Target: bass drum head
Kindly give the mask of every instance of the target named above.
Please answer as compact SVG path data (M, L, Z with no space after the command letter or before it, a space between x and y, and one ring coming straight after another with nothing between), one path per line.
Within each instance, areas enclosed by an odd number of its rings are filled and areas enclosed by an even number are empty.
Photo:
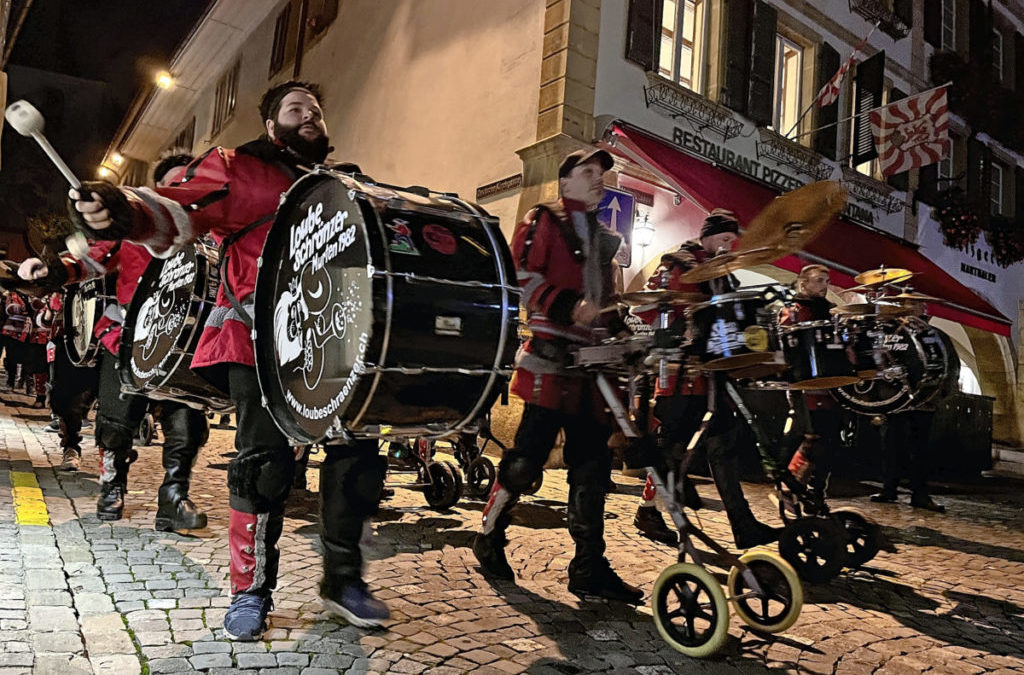
M181 357L175 348L188 339L190 332L196 330L195 321L188 316L198 288L205 283L205 265L201 270L194 246L188 246L167 260L155 259L150 262L141 278L126 318L122 335L122 364L127 368L122 374L122 381L131 388L143 393L159 387L176 368Z
M85 364L89 359L96 319L97 296L102 287L102 280L88 280L74 286L68 292L64 311L65 343L69 359L75 365Z
M275 422L289 438L304 443L316 443L326 438L330 429L339 427L359 388L372 336L373 318L372 272L365 216L356 194L339 174L319 173L303 177L290 188L264 243L255 293L254 327L257 371L261 389Z
M894 320L886 325L884 342L886 349L883 355L888 368L898 367L903 369L905 376L888 380L882 376L831 390L834 396L844 407L861 414L885 414L915 409L928 405L940 394L944 395L955 389L959 378L960 362L951 339L942 331L914 316Z

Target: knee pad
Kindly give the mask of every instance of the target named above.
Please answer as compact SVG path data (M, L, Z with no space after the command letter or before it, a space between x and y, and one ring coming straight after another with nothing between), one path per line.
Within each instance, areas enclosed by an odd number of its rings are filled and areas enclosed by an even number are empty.
M97 445L112 451L126 451L132 447L135 430L120 422L114 421L100 415L97 419L95 436Z
M275 451L262 451L232 460L228 469L228 485L230 494L256 504L266 504L268 511L270 504L276 504L285 498L291 485L294 461L294 457L289 449Z
M343 478L341 488L344 496L350 507L352 513L361 517L369 517L374 515L378 508L383 484L387 469L387 461L385 457L378 455L359 457L350 467Z
M543 466L527 457L514 455L499 465L499 482L507 489L514 494L520 494L528 490L543 470Z

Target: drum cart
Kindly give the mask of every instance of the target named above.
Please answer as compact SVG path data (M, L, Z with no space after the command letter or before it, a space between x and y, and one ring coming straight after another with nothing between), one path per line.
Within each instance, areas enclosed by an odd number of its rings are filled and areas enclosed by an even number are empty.
M647 466L680 534L678 561L664 570L656 581L650 603L658 633L675 649L693 658L715 654L727 641L730 605L743 622L763 632L781 632L795 623L803 606L803 591L796 573L788 563L769 551L755 550L738 556L722 546L690 521L684 510L683 479L705 425L696 432L682 457L667 457L647 430L653 372L666 379L669 364L683 362L682 340L668 329L671 304L659 303L660 323L653 335L609 340L599 346L579 348L575 365L593 370L598 387L618 426L632 443L628 466ZM611 381L624 375L629 383L628 406L623 404L619 389ZM709 565L728 570L725 588L708 569ZM709 550L698 548L697 541Z
M457 467L450 461L434 461L435 447L433 441L423 438L417 438L410 441L392 441L386 442L388 465L389 471L406 472L416 472L415 482L411 483L392 484L388 487L398 487L422 490L428 505L436 510L447 510L456 504L463 494L463 483L462 476Z

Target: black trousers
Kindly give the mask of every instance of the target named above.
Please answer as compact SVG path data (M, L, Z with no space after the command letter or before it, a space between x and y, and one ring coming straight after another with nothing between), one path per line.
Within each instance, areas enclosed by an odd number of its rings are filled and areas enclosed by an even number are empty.
M63 449L73 449L81 454L81 434L82 422L97 397L99 374L99 366L77 367L71 363L63 344L57 344L55 351L55 359L50 365L50 377L48 385L51 412L56 416L60 424L61 445Z
M295 451L263 406L255 368L231 363L227 368L229 393L236 406L237 426L235 445L238 454L229 465L228 478L232 519L241 525L230 529L232 562L231 567L233 590L268 591L275 587L279 557L277 545L282 529L285 503L291 488L295 464ZM325 459L320 469L321 531L324 554L324 575L320 591L331 596L348 584L361 582L363 558L359 543L367 520L377 513L387 462L380 454L376 440L362 440L350 445L328 442L325 448ZM246 546L265 554L266 560L255 560L261 574L255 581L251 572L253 561L245 551ZM258 515L255 521L240 514ZM255 523L249 532L244 525Z
M510 521L510 510L520 495L540 476L560 430L565 431L564 459L568 469L569 498L568 509L568 529L577 549L569 568L569 576L580 581L600 573L604 560L605 543L603 534L604 508L611 468L611 454L607 444L612 430L598 419L588 402L593 398L587 390L581 396L581 411L576 414L567 414L560 411L526 403L521 421L516 433L514 446L505 453L498 467L498 483L511 494L505 512L494 513L496 531L501 538Z
M932 421L935 413L931 411L908 411L887 416L885 428L882 435L883 477L883 491L895 495L902 476L908 478L913 500L926 500L930 495L927 482L932 466L929 445Z

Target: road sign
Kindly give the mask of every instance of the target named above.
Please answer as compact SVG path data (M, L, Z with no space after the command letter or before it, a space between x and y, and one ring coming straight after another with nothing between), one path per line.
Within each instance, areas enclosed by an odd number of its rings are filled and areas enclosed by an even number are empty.
M632 232L636 206L636 200L633 194L621 189L606 187L605 195L598 207L597 219L606 227L618 233L622 238L622 244L615 257L621 267L626 268L631 265L632 237Z

